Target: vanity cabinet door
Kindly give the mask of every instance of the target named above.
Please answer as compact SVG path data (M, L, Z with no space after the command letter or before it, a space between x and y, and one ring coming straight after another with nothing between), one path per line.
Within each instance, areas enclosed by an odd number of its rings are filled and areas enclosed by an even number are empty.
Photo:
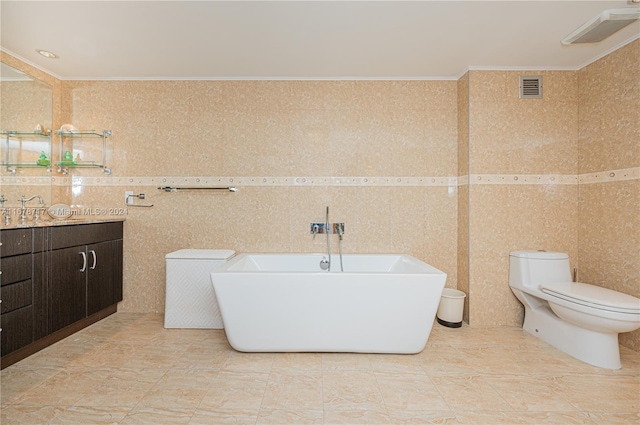
M118 240L114 241L115 254L114 271L114 303L117 303L123 301L123 239Z
M112 305L116 302L114 295L115 291L116 251L116 241L108 241L87 246L87 252L89 265L87 272L87 316L91 315L99 311Z
M86 246L81 246L55 250L51 251L50 264L49 299L49 332L52 333L86 317L86 275L86 271L89 266L89 259L86 252Z

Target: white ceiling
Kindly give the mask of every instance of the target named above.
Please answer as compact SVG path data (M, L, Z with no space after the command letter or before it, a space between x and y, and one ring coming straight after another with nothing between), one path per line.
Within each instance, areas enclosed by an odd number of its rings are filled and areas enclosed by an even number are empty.
M356 79L398 79L457 78L469 68L516 69L578 69L640 34L640 21L632 24L600 43L564 46L559 41L588 20L606 9L630 7L626 1L337 1L330 2L294 1L273 2L269 1L12 1L2 0L0 4L1 24L0 45L2 49L62 79ZM59 55L60 59L47 59L37 54L36 49L47 49Z

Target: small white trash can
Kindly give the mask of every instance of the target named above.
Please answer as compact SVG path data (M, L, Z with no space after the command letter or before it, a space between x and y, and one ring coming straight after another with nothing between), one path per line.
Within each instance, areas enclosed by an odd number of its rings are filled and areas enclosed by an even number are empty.
M459 290L444 287L437 312L437 319L438 323L446 327L454 328L458 328L462 326L465 293Z

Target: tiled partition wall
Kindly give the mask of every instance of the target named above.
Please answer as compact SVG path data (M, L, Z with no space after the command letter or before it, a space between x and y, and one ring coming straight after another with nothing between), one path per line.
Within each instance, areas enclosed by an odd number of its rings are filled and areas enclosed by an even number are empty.
M73 179L56 177L56 185L68 186L70 203L95 207L124 207L124 190L145 193L151 208L129 207L125 229L125 293L121 311L164 312L165 254L181 248L227 248L242 252L325 252L326 239L309 235L310 222L325 221L325 207L330 206L330 220L345 222L344 253L409 253L448 273L448 286L457 287L457 90L456 81L368 82L340 81L79 81L64 83L65 102L72 106L67 120L78 128L111 129L114 135L113 173L110 177L74 171ZM237 193L203 192L166 193L156 188L165 185L237 185ZM334 254L338 252L337 237L331 240Z
M458 80L457 89L458 111L458 151L457 153L458 163L458 240L457 245L458 249L457 253L458 269L458 289L469 295L469 188L468 184L469 166L469 73L467 73ZM463 320L470 324L470 315L469 308L470 300L468 295L465 299L463 315Z
M568 252L574 263L577 259L577 240L578 218L577 210L578 118L578 86L576 73L571 71L553 72L472 71L468 72L469 98L468 106L469 136L468 141L469 169L468 182L469 228L469 275L470 323L475 326L521 325L523 317L523 308L508 286L509 255L510 251L540 249ZM519 99L519 75L541 75L543 82L543 99Z
M578 245L579 279L640 297L640 39L578 71L578 81L580 89L579 102L579 170L581 177L578 208L579 220ZM640 331L620 335L621 344L640 351Z

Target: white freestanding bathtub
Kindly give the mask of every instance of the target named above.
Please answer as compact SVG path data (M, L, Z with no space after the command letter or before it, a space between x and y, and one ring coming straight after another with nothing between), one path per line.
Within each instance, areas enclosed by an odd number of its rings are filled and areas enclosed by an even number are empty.
M246 352L345 352L414 354L422 351L430 334L446 278L445 273L413 257L405 255L343 255L344 272L340 272L339 255L332 256L331 272L320 270L320 261L325 257L321 254L241 254L210 274L219 305L227 337L234 350Z

